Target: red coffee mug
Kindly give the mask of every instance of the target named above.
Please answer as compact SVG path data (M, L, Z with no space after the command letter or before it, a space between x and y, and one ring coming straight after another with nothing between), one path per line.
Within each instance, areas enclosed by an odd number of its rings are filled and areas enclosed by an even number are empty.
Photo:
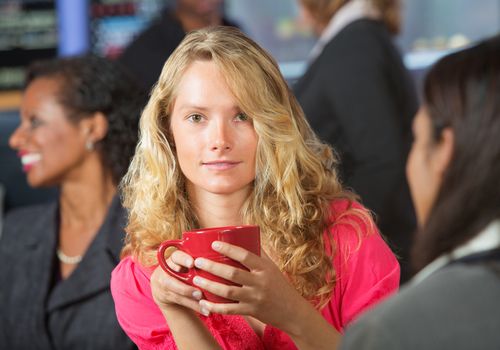
M186 283L194 286L193 279L196 275L214 281L230 285L237 285L237 284L194 267L190 268L187 272L178 272L171 269L166 262L165 255L165 251L170 247L174 247L187 253L195 259L201 257L247 270L243 265L236 261L218 253L212 249L211 244L215 241L220 241L241 247L259 256L260 256L260 230L258 226L252 225L246 225L242 226L233 226L209 228L198 229L184 232L181 239L177 240L169 240L162 243L158 249L157 253L158 261L163 270L172 276ZM234 301L218 296L206 291L202 291L205 299L212 302L225 303L230 303Z

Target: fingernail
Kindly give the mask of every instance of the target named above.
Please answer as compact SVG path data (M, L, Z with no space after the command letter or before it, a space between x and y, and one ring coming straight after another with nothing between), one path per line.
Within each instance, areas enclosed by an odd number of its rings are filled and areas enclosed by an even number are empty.
M201 291L197 290L196 290L194 291L193 291L192 295L194 299L199 300L202 298L202 294Z
M217 251L221 249L221 243L217 241L214 241L212 244L212 248Z
M191 267L193 262L192 263L192 259L190 258L186 258L185 263L185 264L187 267Z
M203 259L201 258L197 258L196 260L195 258L194 264L196 267L201 268L203 267L204 263Z
M201 307L200 310L201 314L203 314L203 315L208 317L210 314L209 310L205 309L207 308Z
M203 315L208 316L209 316L210 312L208 309L208 308L207 304L205 300L200 300L199 303L200 307L200 311Z
M197 276L196 275L193 279L193 283L198 286L203 286L204 282L203 278L201 278Z

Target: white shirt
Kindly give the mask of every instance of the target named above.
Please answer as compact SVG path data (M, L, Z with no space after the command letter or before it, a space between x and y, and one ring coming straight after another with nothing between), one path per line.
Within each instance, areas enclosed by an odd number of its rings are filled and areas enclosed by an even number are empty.
M362 18L377 19L381 17L378 11L372 4L371 0L352 0L343 6L333 15L328 24L321 34L318 40L312 50L308 58L309 63L313 62L321 53L328 42L329 42L343 29L352 22Z
M413 278L410 282L412 284L418 284L438 270L454 260L473 254L494 249L500 247L500 220L495 220L488 225L487 227L471 240L455 249L450 253L445 254L439 257L425 267L418 273Z

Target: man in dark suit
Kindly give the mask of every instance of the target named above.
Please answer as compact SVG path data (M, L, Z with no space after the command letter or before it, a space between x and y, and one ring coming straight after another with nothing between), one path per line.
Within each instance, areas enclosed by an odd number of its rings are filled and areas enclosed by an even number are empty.
M399 24L394 18L395 8L379 7L369 1L352 0L347 2L337 0L323 1L321 5L313 0L301 0L301 4L312 19L320 38L312 53L311 62L305 74L297 83L294 90L311 125L323 140L333 145L341 160L340 169L343 182L357 193L367 207L375 212L380 230L388 239L396 254L401 257L402 281L406 280L410 274L408 260L411 233L415 227L414 213L405 176L405 163L411 141L411 123L418 106L413 84L391 39L390 31L395 32Z

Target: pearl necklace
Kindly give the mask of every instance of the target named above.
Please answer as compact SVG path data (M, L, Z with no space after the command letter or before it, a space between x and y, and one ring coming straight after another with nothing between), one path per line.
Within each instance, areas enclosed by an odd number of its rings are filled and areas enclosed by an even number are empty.
M80 263L82 259L82 255L70 256L66 255L59 249L57 249L56 254L58 258L62 263L74 265Z

